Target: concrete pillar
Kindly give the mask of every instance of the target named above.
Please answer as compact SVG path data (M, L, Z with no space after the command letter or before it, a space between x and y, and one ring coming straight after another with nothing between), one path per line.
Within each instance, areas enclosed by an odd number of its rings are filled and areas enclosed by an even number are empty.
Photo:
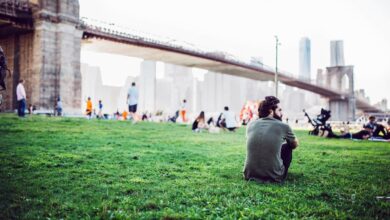
M80 55L82 31L76 29L79 17L79 8L78 1L73 0L57 1L44 0L40 2L40 6L33 11L34 23L33 52L33 62L32 73L30 81L32 88L31 103L37 106L37 110L53 112L56 99L60 95L63 105L63 110L65 114L77 114L81 113L81 84L80 61Z
M139 85L135 86L139 88L139 108L140 112L148 111L149 113L151 112L155 112L156 94L156 62L154 61L144 60L141 64L141 72L139 78Z
M15 94L15 88L20 78L24 78L27 97L27 105L31 104L36 106L38 110L45 112L53 112L57 96L61 97L65 114L77 114L81 113L81 84L80 61L80 54L82 31L76 28L79 21L79 5L78 0L38 0L40 1L29 1L34 4L32 15L33 25L33 29L22 29L13 31L8 34L3 34L0 40L0 44L6 53L8 65L12 73L11 76L7 76L7 90L1 92L4 102L0 107L0 111L11 111L15 109L17 104Z
M348 120L349 104L348 100L343 100L337 99L339 100L329 100L329 108L331 111L331 120L334 121L346 121Z

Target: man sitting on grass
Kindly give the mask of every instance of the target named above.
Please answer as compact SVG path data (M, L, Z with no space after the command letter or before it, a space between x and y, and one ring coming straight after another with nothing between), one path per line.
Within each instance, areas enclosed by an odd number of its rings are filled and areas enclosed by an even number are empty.
M376 120L375 116L370 116L369 118L369 122L363 126L364 129L370 132L372 137L375 138L390 139L389 135L387 133L385 126L376 122Z
M279 105L280 101L275 97L271 96L267 96L260 104L258 111L259 111L259 119L250 123L247 128L247 153L244 171L244 178L247 180L254 180L260 182L282 182L286 177L292 158L292 150L298 146L298 142L289 125L282 122L282 110Z

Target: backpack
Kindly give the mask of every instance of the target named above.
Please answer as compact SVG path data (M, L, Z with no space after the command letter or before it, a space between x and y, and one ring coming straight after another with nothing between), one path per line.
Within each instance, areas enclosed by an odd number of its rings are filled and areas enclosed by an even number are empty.
M0 48L0 91L5 90L6 90L5 79L7 74L7 70L9 72L11 71L7 68L7 64L5 55L1 47Z

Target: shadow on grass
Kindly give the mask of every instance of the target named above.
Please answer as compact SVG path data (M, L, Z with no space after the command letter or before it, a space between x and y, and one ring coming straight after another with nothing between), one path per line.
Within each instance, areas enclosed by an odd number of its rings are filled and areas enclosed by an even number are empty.
M285 181L287 183L292 182L296 183L294 182L305 182L306 178L307 179L303 173L288 173L287 177Z

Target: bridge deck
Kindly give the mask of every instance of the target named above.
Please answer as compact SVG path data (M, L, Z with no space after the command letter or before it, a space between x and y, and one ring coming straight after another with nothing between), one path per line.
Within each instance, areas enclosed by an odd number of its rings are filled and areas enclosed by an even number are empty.
M83 49L97 52L101 52L117 54L145 59L165 62L188 67L194 67L216 72L257 80L266 81L274 80L275 72L256 66L251 65L222 57L219 57L214 54L193 51L183 48L161 44L160 42L153 42L140 38L124 36L117 34L112 34L98 30L86 28L84 31L82 46ZM331 89L316 85L279 73L279 80L283 83L287 85L305 90L333 99L344 99L349 96L347 94L338 92ZM381 111L362 100L358 99L356 101L357 108L367 112L379 112Z

